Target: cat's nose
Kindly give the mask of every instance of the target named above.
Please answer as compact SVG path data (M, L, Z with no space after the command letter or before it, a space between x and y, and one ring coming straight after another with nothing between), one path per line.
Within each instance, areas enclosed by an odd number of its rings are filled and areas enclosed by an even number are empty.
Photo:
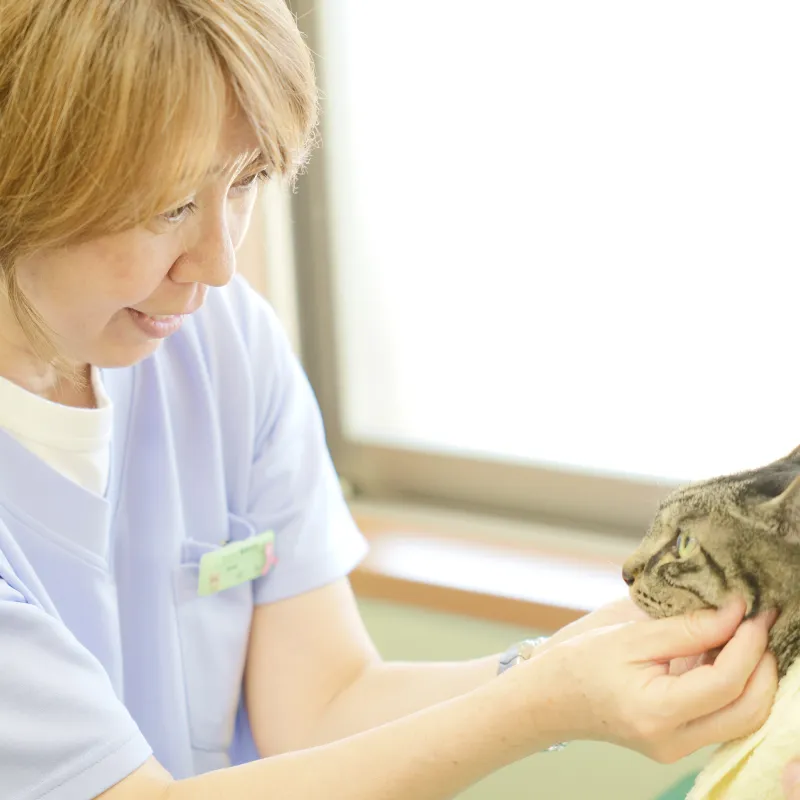
M623 565L622 572L622 577L625 583L630 587L634 582L639 570L627 563Z
M623 567L622 571L622 575L623 579L628 586L632 585L635 579L635 575L625 567Z

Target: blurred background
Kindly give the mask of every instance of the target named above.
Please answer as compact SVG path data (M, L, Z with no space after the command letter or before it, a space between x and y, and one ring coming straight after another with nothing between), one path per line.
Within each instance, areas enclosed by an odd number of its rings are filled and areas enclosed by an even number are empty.
M768 463L799 444L796 358L800 197L800 116L798 104L800 9L788 3L509 0L494 4L472 0L298 0L291 4L314 52L322 95L321 143L295 188L272 184L263 195L241 257L242 271L276 308L312 381L322 409L332 454L356 517L374 546L353 580L372 633L387 658L459 658L499 651L521 637L551 630L625 591L618 567L643 534L659 500L680 483ZM538 755L489 779L463 796L472 800L505 796L642 800L686 794L673 784L701 767L708 752L667 768L612 746L577 742L561 753Z

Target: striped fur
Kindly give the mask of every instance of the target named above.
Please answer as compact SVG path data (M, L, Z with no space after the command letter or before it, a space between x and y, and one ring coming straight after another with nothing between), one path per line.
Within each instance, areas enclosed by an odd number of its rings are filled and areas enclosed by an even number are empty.
M778 609L781 613L771 632L770 646L778 661L779 673L783 676L800 652L800 450L800 446L785 457L760 468L688 485L675 491L661 504L643 540L624 565L623 575L630 586L631 598L653 617L671 616L704 607L719 607L732 595L742 595L746 600L748 617L769 609ZM677 545L679 535L691 537L693 552L681 558Z

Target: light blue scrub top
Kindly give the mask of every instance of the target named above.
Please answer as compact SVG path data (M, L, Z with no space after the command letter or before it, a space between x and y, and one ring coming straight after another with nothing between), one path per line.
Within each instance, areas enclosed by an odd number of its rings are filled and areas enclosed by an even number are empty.
M56 472L0 430L0 795L6 800L88 800L128 776L152 754L178 779L257 758L240 690L253 607L303 593L347 575L366 553L366 544L348 513L326 447L319 411L309 385L270 307L239 278L226 288L210 291L205 307L151 357L134 368L104 371L105 386L116 407L108 496L98 498ZM221 546L268 530L275 531L277 564L265 577L206 598L197 596L199 558Z

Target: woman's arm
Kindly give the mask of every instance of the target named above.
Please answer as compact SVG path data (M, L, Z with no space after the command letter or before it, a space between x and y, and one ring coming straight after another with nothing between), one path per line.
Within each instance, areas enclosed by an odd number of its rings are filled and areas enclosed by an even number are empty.
M347 580L341 581L281 603L258 608L254 618L247 672L247 692L249 716L261 754L268 756L334 741L469 692L494 678L497 673L499 654L462 662L435 663L417 662L410 663L382 662L366 632ZM645 614L626 599L599 609L557 632L541 650L598 627L647 618Z
M322 794L331 800L445 800L497 769L560 740L576 738L609 741L634 749L660 761L674 761L708 744L744 735L758 728L768 715L777 683L774 659L765 651L770 620L762 618L741 623L745 604L739 603L718 612L701 611L687 617L636 622L590 631L554 646L471 691L395 721L329 744L174 783L152 763L102 796L106 800L268 800L274 797L317 798ZM724 644L715 662L676 676L670 674L670 659L698 654Z
M566 733L556 707L548 699L548 692L542 692L536 701L532 689L540 680L529 674L539 666L530 661L471 692L396 721L328 745L273 757L243 766L173 783L153 762L104 795L103 800L213 800L234 797L238 800L270 800L278 796L302 800L324 796L329 800L444 800L499 768L563 738Z
M291 599L257 608L254 615L245 682L248 713L258 750L265 757L334 741L363 731L465 693L491 680L497 672L496 657L455 664L388 664L381 660L365 628L346 578Z

